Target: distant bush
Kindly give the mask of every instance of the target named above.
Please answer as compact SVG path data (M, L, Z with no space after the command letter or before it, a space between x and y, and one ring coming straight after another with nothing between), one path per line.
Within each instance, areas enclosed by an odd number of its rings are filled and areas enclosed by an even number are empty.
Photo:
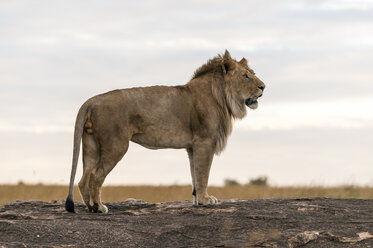
M225 179L224 181L224 185L227 186L237 186L241 184L237 181L233 179Z
M250 186L254 185L257 186L268 186L268 177L266 176L259 176L261 177L254 178L249 180L249 183L245 185Z

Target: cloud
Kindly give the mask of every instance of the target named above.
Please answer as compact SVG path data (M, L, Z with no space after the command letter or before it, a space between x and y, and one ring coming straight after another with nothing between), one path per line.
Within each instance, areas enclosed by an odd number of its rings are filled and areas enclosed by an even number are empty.
M372 100L373 95L371 61L373 54L372 38L373 16L373 3L369 1L326 0L314 1L237 1L233 3L224 1L125 1L69 1L57 2L39 0L35 1L1 1L0 6L0 34L3 38L0 42L0 137L0 147L7 149L8 140L16 140L8 154L16 154L0 164L10 164L19 171L27 165L44 170L42 179L47 181L50 171L45 169L51 163L60 168L70 163L71 134L76 114L81 104L91 96L114 89L158 84L169 85L185 84L190 78L194 70L226 48L237 58L246 57L257 75L268 85L257 111L249 111L247 118L235 124L237 133L249 141L256 142L269 133L274 136L262 140L263 144L259 151L266 160L265 164L261 163L259 154L251 163L257 164L253 171L264 174L260 166L272 171L270 165L281 165L274 176L279 183L296 181L286 176L287 171L293 171L296 163L305 165L310 175L307 180L318 177L313 172L312 162L319 169L329 162L336 171L339 163L353 170L348 164L336 159L349 151L342 144L331 142L347 133L354 146L360 146L358 141L372 135ZM244 148L248 144L243 142L240 146L234 146L221 162L220 178L227 170L222 164L243 164L234 160L240 153L245 155L250 151ZM320 146L324 142L311 140L313 135L330 139L322 149L316 149L323 157L325 163L309 155L303 163L300 155L313 149L307 142ZM140 171L153 162L147 158L151 155L137 146L128 162L142 165ZM354 156L362 159L355 165L364 170L369 163L367 153L360 153L356 147L348 160L351 164ZM13 159L20 151L29 152L30 159ZM54 144L60 144L60 149L67 149L63 153L47 150ZM303 149L298 148L295 137L311 137L302 141ZM235 175L242 175L246 167L239 165ZM23 146L22 135L30 139L28 146ZM44 161L45 150L53 154ZM160 177L173 168L166 166ZM301 181L302 173L300 168L296 175ZM286 140L279 142L273 138L279 136ZM290 157L297 152L295 163ZM170 164L181 162L170 158ZM175 179L182 180L174 170ZM167 156L168 151L161 151L162 156ZM113 177L115 182L119 182L120 177ZM137 163L137 157L145 158ZM214 178L215 183L223 180ZM328 137L328 131L335 132Z
M353 129L359 129L368 128L373 126L373 113L371 110L373 107L373 102L372 98L346 98L346 99L303 102L285 102L273 104L267 104L263 103L258 110L250 111L245 119L241 121L237 121L236 125L239 129L248 130L278 130L304 128L322 128Z
M267 175L271 183L277 185L303 185L318 184L327 185L344 184L373 185L373 172L371 150L373 143L373 128L351 129L329 128L301 128L277 130L245 130L234 128L226 149L220 156L215 156L211 170L209 181L211 185L222 185L225 178L233 178L245 184L249 179L262 175ZM9 169L3 171L0 182L15 183L21 180L27 183L35 183L39 182L67 184L70 176L72 149L72 136L65 133L0 133L0 140L8 140L0 143L1 154L0 165ZM177 182L181 184L190 184L191 180L188 159L185 151L172 149L149 150L131 142L128 153L109 175L105 181L105 185L116 184L171 184ZM81 176L83 165L79 162L76 179L76 183Z
M331 0L323 3L321 6L322 9L335 11L346 10L359 10L364 11L371 10L372 8L372 2L369 0L361 0L357 1L347 0L340 1L336 0Z

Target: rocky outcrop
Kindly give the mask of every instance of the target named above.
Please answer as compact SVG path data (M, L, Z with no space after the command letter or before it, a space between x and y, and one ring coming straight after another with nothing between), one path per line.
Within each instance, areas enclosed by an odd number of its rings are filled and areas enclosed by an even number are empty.
M108 203L109 214L98 214L88 213L83 204L76 203L76 214L68 213L64 210L64 202L60 201L44 202L39 201L15 202L6 205L0 206L0 247L105 247L261 247L366 247L373 246L373 200L313 198L295 198L285 199L228 200L212 206L192 206L191 202L172 202L149 204L141 200L129 199L123 202Z

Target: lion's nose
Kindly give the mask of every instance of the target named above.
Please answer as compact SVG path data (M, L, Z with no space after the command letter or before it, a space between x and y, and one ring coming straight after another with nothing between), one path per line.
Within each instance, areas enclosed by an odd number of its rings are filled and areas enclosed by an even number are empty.
M257 97L261 97L263 94L263 93L265 86L264 85L262 86L258 86L258 88L262 91L260 95Z

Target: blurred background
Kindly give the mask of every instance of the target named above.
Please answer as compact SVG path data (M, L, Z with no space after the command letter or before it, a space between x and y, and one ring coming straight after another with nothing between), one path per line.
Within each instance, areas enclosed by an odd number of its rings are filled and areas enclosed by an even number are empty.
M248 182L249 178L267 177L271 185L283 186L320 185L326 186L350 184L373 187L373 0L309 0L291 1L287 0L249 1L92 1L2 0L0 7L0 184L19 183L68 184L71 166L73 130L76 113L82 103L91 96L115 89L155 85L175 85L187 83L196 69L208 60L227 49L235 59L247 58L251 66L267 87L256 111L249 110L245 119L236 121L226 149L221 155L215 157L210 175L210 185L223 185L226 178L231 178L242 184ZM149 150L132 143L126 156L108 176L104 185L150 185L191 184L187 155L184 150ZM80 162L75 182L81 178L82 166Z

